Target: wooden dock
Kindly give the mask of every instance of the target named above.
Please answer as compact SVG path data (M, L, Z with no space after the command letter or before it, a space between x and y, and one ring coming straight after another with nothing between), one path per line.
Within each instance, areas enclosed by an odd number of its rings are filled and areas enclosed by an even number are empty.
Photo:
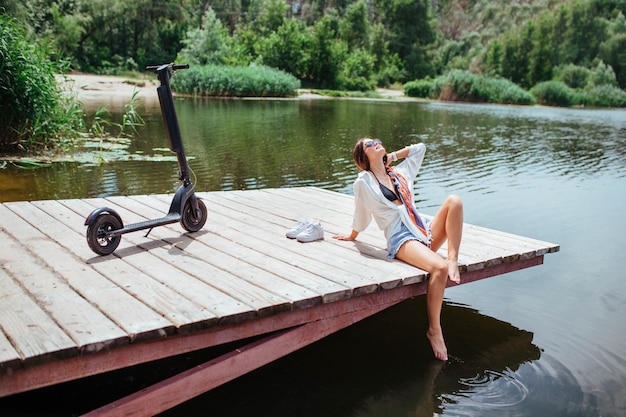
M349 231L353 209L353 197L317 188L293 188L199 193L210 213L204 230L188 235L179 224L156 228L146 237L144 232L125 234L116 253L104 257L96 256L86 245L84 219L95 208L107 206L119 211L126 224L161 217L168 210L172 195L159 195L6 203L0 205L0 397L6 396L227 343L254 339L229 353L90 413L95 416L155 415L411 297L425 293L427 273L398 261L387 259L384 237L374 225L360 235L357 242L340 242L330 236ZM559 245L465 224L460 259L463 283L542 264L544 255L559 251ZM325 229L325 240L304 244L285 238L285 232L303 217L320 219Z

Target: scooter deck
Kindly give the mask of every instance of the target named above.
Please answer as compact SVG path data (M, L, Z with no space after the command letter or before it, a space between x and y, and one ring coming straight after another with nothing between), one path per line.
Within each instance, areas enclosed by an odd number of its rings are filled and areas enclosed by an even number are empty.
M170 213L164 217L145 221L126 225L121 229L112 231L111 235L112 234L118 235L147 229L162 225L174 223L180 221L181 217L181 213Z

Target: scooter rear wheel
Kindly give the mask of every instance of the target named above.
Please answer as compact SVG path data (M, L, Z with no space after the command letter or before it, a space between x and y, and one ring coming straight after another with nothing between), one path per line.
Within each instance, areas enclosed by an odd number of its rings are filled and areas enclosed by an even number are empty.
M88 226L86 235L88 244L91 250L100 255L108 255L115 251L121 240L121 236L110 236L106 233L123 228L122 225L118 218L108 213L104 213L99 215L93 223Z
M195 216L193 212L193 207L191 201L186 202L180 222L183 228L187 231L192 232L196 232L202 229L202 228L206 222L208 216L208 212L206 206L201 199L197 199L198 207L199 211L198 216Z

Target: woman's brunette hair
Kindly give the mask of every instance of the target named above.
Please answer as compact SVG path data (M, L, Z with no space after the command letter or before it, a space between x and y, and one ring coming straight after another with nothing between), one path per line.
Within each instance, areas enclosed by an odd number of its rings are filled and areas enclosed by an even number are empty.
M370 162L365 152L365 148L364 143L369 140L374 140L370 137L363 137L358 140L354 148L353 153L353 158L355 163L360 169L370 171ZM383 163L386 164L387 162L387 158L386 154L383 158Z
M355 163L360 169L365 170L370 170L370 163L368 158L365 152L364 141L373 139L369 137L365 137L359 139L356 144L353 151L353 158Z

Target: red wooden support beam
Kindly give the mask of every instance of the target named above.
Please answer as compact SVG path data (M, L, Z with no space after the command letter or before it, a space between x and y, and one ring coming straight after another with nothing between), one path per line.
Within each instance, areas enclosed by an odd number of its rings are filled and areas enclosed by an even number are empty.
M84 417L109 417L152 416L174 407L289 354L409 298L426 293L426 282L422 282L347 300L343 302L324 305L317 308L324 311L323 317L299 326L274 333L262 339L198 366L84 415ZM538 257L510 264L503 264L480 270L463 273L462 284L529 267L539 265L543 262L543 257Z
M278 332L203 364L86 414L85 417L112 417L151 416L169 409L280 358L289 354L385 309L396 302L375 305L370 308L322 319Z

